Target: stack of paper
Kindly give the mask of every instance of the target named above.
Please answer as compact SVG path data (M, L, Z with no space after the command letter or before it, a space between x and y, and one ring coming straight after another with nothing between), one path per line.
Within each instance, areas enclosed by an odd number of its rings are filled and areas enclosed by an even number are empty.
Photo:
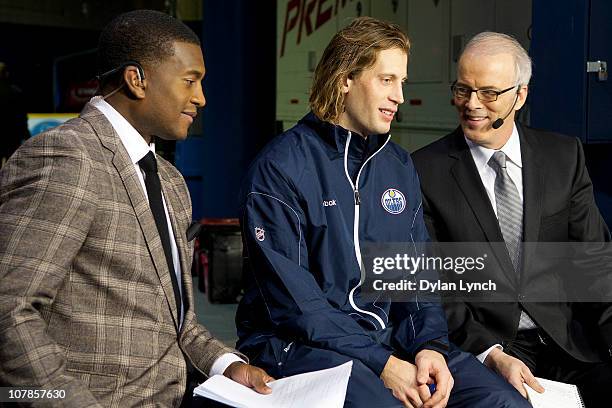
M530 401L534 408L584 408L584 404L576 385L538 378L537 377L538 382L544 387L545 391L542 395L535 391L528 386L526 387Z
M199 395L238 408L309 408L322 407L326 408L343 407L348 383L352 367L352 360L339 366L323 370L305 373L277 380L268 384L272 390L271 394L266 395L258 393L222 375L215 375L199 386L194 391L194 395Z

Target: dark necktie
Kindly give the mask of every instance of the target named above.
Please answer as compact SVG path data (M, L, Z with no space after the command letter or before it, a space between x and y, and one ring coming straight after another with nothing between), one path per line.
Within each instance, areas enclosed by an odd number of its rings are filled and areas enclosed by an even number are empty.
M523 208L517 188L507 173L506 156L502 151L496 151L491 158L488 163L496 173L494 189L497 211L499 225L514 268L516 272L520 272L521 258L521 248L523 229ZM521 310L519 325L519 330L528 329L537 327L531 318L527 315L525 311Z
M178 282L173 263L169 233L168 228L168 221L164 209L162 200L161 185L157 169L157 163L153 152L150 151L138 162L145 175L145 184L149 202L161 241L165 255L167 264L171 278L179 319L181 315L181 297Z

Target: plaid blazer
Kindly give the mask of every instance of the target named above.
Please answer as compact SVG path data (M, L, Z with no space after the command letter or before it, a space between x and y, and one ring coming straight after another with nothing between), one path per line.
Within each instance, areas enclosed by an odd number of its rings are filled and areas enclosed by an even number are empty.
M158 157L159 174L180 255L186 312L182 328L178 334L178 319L171 281L159 235L147 200L128 154L108 120L93 106L87 105L79 117L26 141L0 171L0 384L6 386L33 386L66 390L66 398L56 405L80 407L93 406L179 406L186 384L186 356L206 375L216 358L225 353L234 351L212 337L207 330L196 322L190 273L193 247L186 239L186 231L191 221L191 202L183 177L172 165Z

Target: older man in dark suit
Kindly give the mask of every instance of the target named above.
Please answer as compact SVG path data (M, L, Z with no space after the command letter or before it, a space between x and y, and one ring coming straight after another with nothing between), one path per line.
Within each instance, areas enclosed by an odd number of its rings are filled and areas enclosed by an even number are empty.
M140 10L120 15L103 30L98 49L102 96L95 97L82 111L80 117L27 141L12 157L0 173L0 385L15 387L32 387L65 391L64 398L50 401L65 406L176 406L189 403L194 384L217 372L262 392L270 392L265 383L271 379L263 370L244 364L244 356L213 338L207 330L195 321L190 268L193 249L185 234L191 220L191 203L183 177L174 167L154 153L153 136L169 140L185 139L197 112L205 103L201 82L206 71L198 37L182 23L160 12Z
M585 167L583 150L579 140L547 132L536 131L515 122L515 114L526 102L532 62L517 40L503 34L486 32L475 36L467 45L458 63L457 80L452 87L455 105L459 113L460 126L452 133L416 152L413 158L421 179L425 219L432 238L442 242L498 242L502 245L492 245L496 279L502 284L499 288L520 301L507 303L479 302L449 302L446 306L452 340L503 376L525 396L524 383L542 391L533 374L560 381L577 383L589 407L599 407L612 378L610 351L612 344L612 309L609 303L574 304L566 302L533 303L521 301L532 279L534 258L522 243L547 242L608 242L611 236L594 202L592 185Z

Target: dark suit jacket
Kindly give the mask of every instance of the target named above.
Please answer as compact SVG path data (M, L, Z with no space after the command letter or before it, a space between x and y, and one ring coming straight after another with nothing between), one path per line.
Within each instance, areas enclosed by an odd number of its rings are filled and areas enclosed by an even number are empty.
M158 157L159 174L180 257L186 311L181 331L170 277L159 235L147 200L129 156L110 123L101 112L88 104L77 119L30 139L18 149L0 173L0 385L45 387L66 390L66 399L57 403L64 406L178 406L186 387L186 357L206 375L217 357L232 350L216 340L195 320L190 272L193 247L187 241L185 233L191 221L191 203L184 179L172 165Z
M524 205L523 242L604 242L610 240L610 235L594 201L592 185L585 166L582 145L578 139L519 126L523 172ZM459 127L454 132L414 153L413 159L421 180L425 219L433 240L441 242L503 242L499 224L464 137ZM572 356L583 361L598 361L605 357L612 342L612 312L610 306L599 303L581 305L557 302L553 303L521 303L523 307L542 329ZM467 351L478 354L494 344L503 344L516 336L520 312L519 302L496 303L450 302L446 305L451 340ZM527 250L523 255L523 267L520 275L514 271L507 251L503 245L496 245L493 249L502 290L515 294L517 299L521 299L524 292L529 290L530 266L533 260Z

